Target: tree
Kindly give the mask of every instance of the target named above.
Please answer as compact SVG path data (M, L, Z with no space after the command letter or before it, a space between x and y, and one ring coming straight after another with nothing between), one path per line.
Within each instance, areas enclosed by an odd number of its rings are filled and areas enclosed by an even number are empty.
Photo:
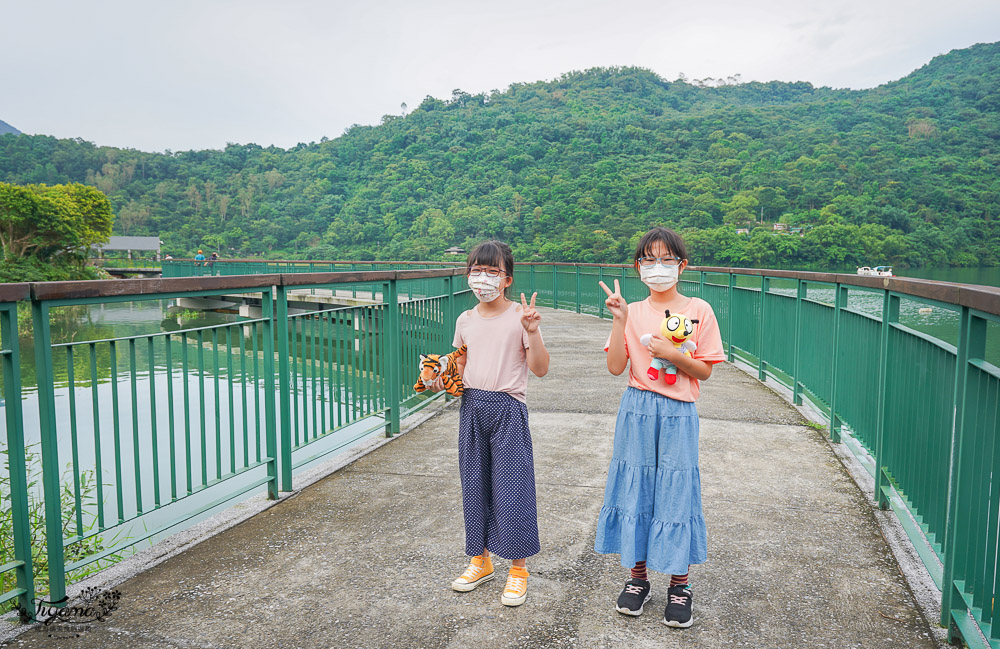
M224 223L228 212L228 207L231 201L230 196L223 194L217 198L220 221Z
M46 186L40 185L18 186L0 182L0 243L3 249L3 258L0 262L0 281L35 281L95 278L93 271L84 267L85 258L92 245L108 242L114 218L108 198L97 189L79 184Z
M37 195L27 188L0 182L0 241L5 257L14 257L23 256L28 249L37 246L38 236L37 227L40 223L41 208Z
M94 244L107 242L114 217L107 197L99 190L76 183L68 185L31 185L23 187L0 182L0 244L6 258L26 256L36 254L43 256L65 253L84 254Z
M148 206L139 204L132 199L128 204L119 211L118 220L122 233L127 235L137 226L141 227L147 223L150 215L150 210Z

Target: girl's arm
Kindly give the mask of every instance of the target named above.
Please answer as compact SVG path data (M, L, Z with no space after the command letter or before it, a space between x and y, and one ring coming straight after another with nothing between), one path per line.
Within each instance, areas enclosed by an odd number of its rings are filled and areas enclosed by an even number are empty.
M456 359L456 368L459 376L464 378L464 372L466 365L467 357L468 356L464 355Z
M677 360L673 361L676 366L691 377L700 381L708 380L712 372L713 364L701 360L695 359L681 353Z
M529 306L523 293L521 294L522 308L521 323L528 335L528 346L526 352L526 359L528 367L535 376L542 377L547 373L549 365L549 355L543 343L539 329L539 325L541 317L535 309L536 292L532 296Z
M611 339L606 356L607 365L609 372L616 376L622 374L626 368L628 363L627 349L625 343L625 319L620 319L615 315L613 322L611 335Z
M528 366L532 373L539 377L543 377L548 371L550 357L545 347L540 334L537 329L533 332L528 332L529 346L526 351L526 358Z
M654 358L660 358L672 362L677 368L693 378L702 381L708 379L712 372L713 364L690 357L684 354L669 341L659 335L654 335L650 342L649 349Z
M619 280L615 279L614 284L615 289L613 293L602 281L598 283L607 295L606 305L613 316L612 330L606 359L609 372L616 376L622 374L628 363L628 357L625 342L625 326L627 322L628 314L627 304L620 292Z

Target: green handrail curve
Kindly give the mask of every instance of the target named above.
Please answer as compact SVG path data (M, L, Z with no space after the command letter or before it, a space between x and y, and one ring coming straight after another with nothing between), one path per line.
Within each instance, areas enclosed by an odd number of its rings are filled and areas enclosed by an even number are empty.
M997 549L1000 491L995 477L1000 470L1000 316L1000 289L898 278L871 278L839 274L708 267L690 269L681 276L682 293L708 300L718 317L727 356L787 390L793 403L807 402L825 417L832 442L844 442L876 480L874 497L880 508L893 510L942 594L941 624L949 629L949 638L983 649L999 645L1000 625L994 623L994 600L1000 575ZM518 264L514 283L538 294L537 304L608 317L598 282L618 279L627 302L642 299L648 294L632 267L579 264ZM941 311L955 316L957 341L922 331L900 319L904 302L911 311Z
M449 350L456 315L471 304L461 265L432 262L292 262L218 261L208 268L185 261L164 263L164 272L191 273L188 278L29 284L30 296L0 298L0 322L9 325L14 302L30 297L35 329L44 464L58 467L53 357L64 353L70 372L79 372L98 404L97 347L106 346L111 365L124 364L128 382L111 381L113 430L101 430L94 406L92 436L114 463L113 507L101 508L96 533L102 533L203 490L221 485L223 494L205 506L214 507L266 484L270 498L290 489L293 471L371 432L398 433L401 419L431 402L412 390L419 352ZM874 477L877 504L895 512L942 593L942 625L975 647L981 632L991 643L1000 639L1000 624L993 624L1000 491L991 477L1000 472L1000 409L1000 290L928 281L803 272L705 267L688 269L681 277L682 291L713 304L728 357L788 392L788 399L823 413L832 442L845 443ZM261 300L262 317L213 327L53 346L46 336L49 307L142 299L242 295ZM599 282L618 279L628 302L648 294L630 265L531 264L517 264L514 292L538 293L537 304L608 318ZM49 533L51 599L65 592L65 573L95 559L61 560L63 548L86 538L81 521L67 540L53 528ZM3 335L6 403L16 400L16 339ZM929 309L955 321L949 332L923 330L911 313ZM148 430L138 423L137 395L144 380L153 411L165 398L167 415L151 414ZM80 398L71 417L74 463L78 431L87 414ZM331 296L354 304L309 306L308 294ZM57 471L45 472L46 501L58 493ZM260 415L255 430L237 414L243 407ZM7 439L15 439L19 424L8 406ZM135 452L145 442L160 453L148 460ZM241 482L245 474L260 467L262 476ZM17 503L22 493L0 494ZM118 389L132 397L121 405ZM167 521L172 528L191 516Z

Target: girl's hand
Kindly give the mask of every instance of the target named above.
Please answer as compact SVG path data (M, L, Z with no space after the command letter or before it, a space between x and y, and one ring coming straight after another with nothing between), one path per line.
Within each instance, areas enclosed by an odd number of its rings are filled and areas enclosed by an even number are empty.
M682 355L679 349L674 346L673 343L658 334L652 336L649 344L647 347L652 357L667 360L672 362L678 355Z
M614 279L614 291L613 293L603 281L598 282L603 290L604 290L608 297L605 303L608 309L612 314L615 320L626 322L628 315L627 303L620 293L619 279Z
M435 379L427 386L431 391L435 392L439 392L445 389L443 378L439 376Z
M532 294L530 305L526 302L524 293L521 293L522 308L521 323L525 330L530 334L538 330L541 318L535 308L535 303L537 292Z

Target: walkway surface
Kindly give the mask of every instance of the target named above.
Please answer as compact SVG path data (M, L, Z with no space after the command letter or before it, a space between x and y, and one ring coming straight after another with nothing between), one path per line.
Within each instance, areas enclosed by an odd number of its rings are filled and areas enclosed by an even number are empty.
M522 607L510 609L499 603L507 561L498 560L499 578L470 593L453 593L448 584L466 565L456 447L458 408L451 406L415 429L281 503L123 583L120 610L75 638L52 638L43 633L25 632L10 646L48 648L365 648L698 647L936 647L928 626L916 606L865 499L827 443L785 401L738 369L720 364L702 390L700 453L710 561L692 568L695 626L676 631L661 624L668 578L653 573L653 598L639 619L618 615L613 606L626 575L615 556L596 555L592 547L611 450L614 416L626 379L608 374L601 348L611 323L584 316L541 308L543 334L552 354L550 375L530 381L528 399L535 454L542 553L529 560L529 597Z

